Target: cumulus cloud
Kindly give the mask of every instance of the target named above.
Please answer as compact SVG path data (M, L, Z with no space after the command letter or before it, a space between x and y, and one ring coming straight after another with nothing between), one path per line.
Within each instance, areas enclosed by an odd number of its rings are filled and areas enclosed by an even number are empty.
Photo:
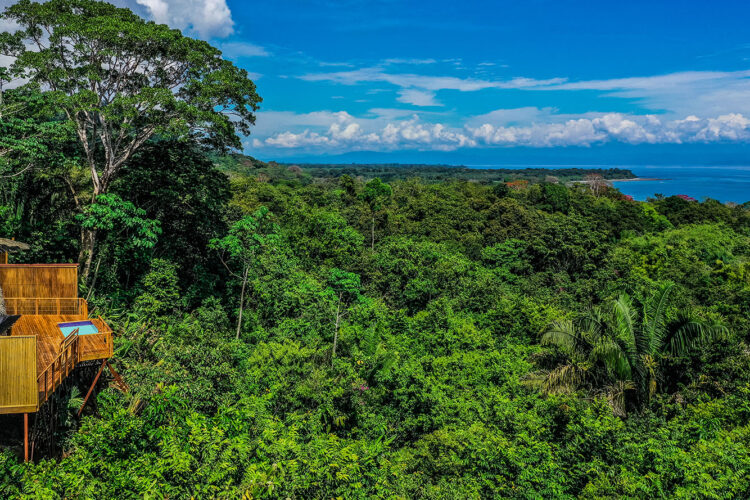
M487 123L475 128L467 127L472 136L480 140L481 144L492 146L518 146L543 147L566 146L589 146L596 143L609 142L619 142L631 144L674 144L702 142L733 142L750 140L750 121L741 114L731 114L710 118L702 119L695 116L689 116L683 119L665 120L653 115L627 115L619 113L606 113L599 116L571 119L557 123L534 124L529 126L495 126Z
M381 117L366 119L357 119L345 112L327 114L334 120L325 131L315 131L307 128L297 133L290 131L275 134L262 140L257 138L252 142L255 148L268 147L286 149L337 149L353 151L358 150L391 150L406 147L448 151L463 147L471 147L476 145L476 141L460 130L455 130L439 123L424 123L416 116L401 120L386 123L382 126L367 130L377 123L382 123Z
M165 24L183 30L189 30L193 31L203 38L222 38L231 35L234 31L234 23L231 12L225 0L135 0L138 4L145 7L155 22Z
M303 115L301 121L306 124L305 130L274 133L264 139L254 139L253 148L295 149L345 152L362 150L383 151L407 149L451 151L463 148L524 146L531 147L589 146L600 143L617 142L632 144L733 142L750 140L750 119L740 114L729 114L708 118L700 118L692 115L681 119L668 120L654 115L630 115L619 113L592 113L578 116L553 114L549 109L536 110L536 116L546 116L551 121L518 125L485 123L452 127L444 123L423 121L418 115L406 116L386 112L369 118L357 118L346 112L325 112ZM498 110L493 117L530 115L534 114L527 107L519 110Z

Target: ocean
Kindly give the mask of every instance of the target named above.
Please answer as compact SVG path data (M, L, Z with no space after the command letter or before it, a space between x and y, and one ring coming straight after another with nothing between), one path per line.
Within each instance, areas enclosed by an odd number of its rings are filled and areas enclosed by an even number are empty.
M622 193L632 196L635 200L644 201L658 193L667 196L684 194L699 200L710 198L725 202L745 203L750 200L750 166L641 166L619 165L536 165L521 166L495 165L476 165L469 168L515 168L540 167L553 169L574 167L585 168L619 168L630 169L638 178L656 178L662 180L617 182L613 183Z
M630 195L635 199L642 201L658 192L666 196L684 194L700 200L708 197L723 202L731 202L742 203L750 201L750 167L746 166L735 167L717 166L633 166L628 168L639 178L658 178L664 180L616 182L614 184L622 193Z

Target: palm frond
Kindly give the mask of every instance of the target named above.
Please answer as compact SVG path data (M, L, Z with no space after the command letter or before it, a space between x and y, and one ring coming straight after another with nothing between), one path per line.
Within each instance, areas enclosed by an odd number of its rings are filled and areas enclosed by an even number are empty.
M646 301L644 306L643 327L642 329L644 349L639 352L649 354L653 356L662 349L667 325L667 308L671 292L674 287L674 283L670 282L666 282Z
M69 397L66 404L67 410L71 412L77 411L83 403L84 399L81 394L81 391L77 387L73 386L71 389Z
M602 311L600 307L592 307L579 319L578 324L579 330L587 337L587 341L593 346L595 339L599 337L606 326L606 320L604 312Z
M642 363L644 375L644 384L646 387L646 393L649 401L653 398L657 391L657 385L658 363L654 357L648 354L645 354L642 359Z
M614 415L621 417L627 416L626 403L626 393L636 388L635 384L631 381L619 381L607 388L606 392L609 405L612 409Z
M571 364L561 365L548 372L541 384L541 389L544 394L558 394L567 393L575 391L585 378L586 374L586 369L580 366Z
M632 363L627 353L623 350L623 346L613 339L606 337L602 337L600 341L594 347L591 352L592 359L601 363L604 367L609 375L618 380L632 380Z
M572 321L566 319L562 320L553 321L545 332L541 339L541 345L552 345L556 346L567 353L572 353L577 350L579 342L578 335Z
M636 324L637 320L637 312L633 306L631 297L626 294L621 294L613 303L613 313L614 325L613 339L627 357L631 367L637 364L638 353L641 346L639 342L639 337Z
M539 370L532 372L528 373L521 378L521 384L526 387L536 390L541 390L549 372L548 370Z
M663 351L667 354L674 356L680 356L685 355L702 345L708 342L725 337L728 332L727 327L719 321L704 321L697 317L694 311L690 310L680 312L675 320L671 322L668 326L667 334L664 341Z

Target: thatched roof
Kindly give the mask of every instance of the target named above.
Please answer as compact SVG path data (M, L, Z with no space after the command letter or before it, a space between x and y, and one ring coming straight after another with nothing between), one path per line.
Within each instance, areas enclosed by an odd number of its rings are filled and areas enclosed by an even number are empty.
M25 251L30 249L29 245L24 243L4 238L0 238L0 253L6 252L11 253L21 251Z

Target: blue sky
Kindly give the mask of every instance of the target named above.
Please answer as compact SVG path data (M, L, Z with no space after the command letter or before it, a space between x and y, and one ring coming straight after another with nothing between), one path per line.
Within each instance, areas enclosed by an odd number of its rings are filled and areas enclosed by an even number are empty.
M393 161L483 164L727 163L748 164L750 131L750 1L619 1L615 2L526 0L512 1L283 0L247 2L231 0L117 0L146 16L217 44L228 58L250 71L264 100L254 132L245 141L245 152L264 160L309 161Z

